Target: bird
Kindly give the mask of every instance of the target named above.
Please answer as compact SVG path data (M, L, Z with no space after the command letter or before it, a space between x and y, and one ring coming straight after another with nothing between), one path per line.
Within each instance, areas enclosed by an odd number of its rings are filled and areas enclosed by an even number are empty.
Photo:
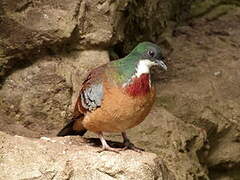
M98 152L107 151L120 152L119 148L114 148L109 146L102 133L121 133L123 138L124 149L130 149L136 151L142 151L143 149L137 147L127 138L126 130L134 127L142 122L149 113L153 105L156 94L156 89L151 77L151 69L154 66L167 70L167 66L164 62L164 57L159 46L151 42L141 42L125 57L115 61L111 61L92 70L89 73L81 85L79 95L77 99L73 113L72 118L68 123L57 135L58 136L78 135L83 136L88 131L96 133L101 141L102 149Z

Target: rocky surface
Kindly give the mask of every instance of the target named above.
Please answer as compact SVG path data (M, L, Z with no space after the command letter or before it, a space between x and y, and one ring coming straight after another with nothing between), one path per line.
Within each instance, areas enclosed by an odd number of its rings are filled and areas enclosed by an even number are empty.
M159 85L159 94L157 103L164 108L187 124L191 124L206 131L208 141L207 150L205 146L199 155L200 162L209 168L209 174L212 179L224 178L235 179L239 179L240 149L239 137L240 133L240 90L239 75L240 61L239 47L240 43L240 17L240 9L235 6L219 6L213 11L193 21L187 26L178 27L172 32L173 36L171 43L174 50L170 57L170 72L166 76L167 83L163 85ZM203 154L207 155L204 158Z
M145 180L158 179L171 179L170 174L164 165L163 161L157 156L151 153L140 153L129 151L122 152L118 154L113 152L106 152L98 153L99 148L88 146L84 140L79 137L51 138L43 137L39 139L31 139L19 136L10 136L4 133L0 133L0 140L1 144L0 155L0 164L1 170L0 175L0 179L43 179L47 180L54 179L58 180L65 179L87 179L92 180L97 179L101 180L124 179L141 179Z
M186 124L181 120L177 118L163 108L155 106L150 114L142 124L128 131L128 134L131 140L136 146L140 147L144 147L146 151L153 152L163 159L170 171L173 172L174 177L179 180L186 179L208 179L207 175L207 169L201 165L198 159L198 153L201 148L204 147L206 140L206 135L204 130L197 128L190 124ZM120 135L108 135L111 140L121 141ZM88 136L93 136L92 134Z
M240 38L240 21L239 17L240 13L240 9L233 5L223 5L216 8L202 17L190 21L190 23L173 29L166 33L165 39L173 51L168 57L169 71L155 78L159 80L158 87L158 94L154 109L145 121L140 126L130 130L130 137L136 143L145 147L147 151L155 152L165 159L168 166L175 174L178 179L235 179L239 179L240 149L239 137L240 131L240 98L240 85L239 80L240 56L239 52ZM175 141L179 145L174 147ZM173 157L177 157L175 161Z
M23 64L37 57L51 53L56 53L58 54L67 49L71 51L78 49L106 49L124 41L124 49L128 50L135 45L133 42L145 39L156 41L166 26L168 19L178 17L185 17L190 10L191 1L184 0L178 1L152 0L140 2L133 0L118 1L104 0L47 0L26 0L22 1L12 0L0 0L0 78L13 69L19 66L15 63L24 61Z
M0 101L0 164L1 168L0 179L67 179L89 178L88 174L95 178L110 179L143 179L175 179L179 180L192 179L240 179L240 152L240 103L239 82L240 56L239 52L240 42L240 15L239 2L235 0L177 1L173 0L169 1L161 0L137 1L76 0L18 1L1 0L0 5L0 73L1 78ZM156 76L158 93L155 105L151 113L141 125L128 131L130 138L136 145L156 154L144 153L140 155L130 151L117 154L107 152L100 154L96 153L99 147L93 147L84 139L73 137L57 138L53 137L69 118L80 85L88 70L99 65L107 62L116 55L120 57L126 54L136 43L136 41L149 40L159 43L169 55L167 61L169 68L168 73L160 73ZM119 134L107 135L109 140L122 141ZM94 137L94 134L88 133L85 137ZM33 139L47 136L51 138ZM84 162L78 160L84 157Z
M104 1L96 0L92 1L82 0L49 0L45 1L31 0L22 1L20 2L16 0L11 1L7 0L2 0L0 3L1 12L0 21L0 75L3 75L11 69L15 62L32 59L32 56L37 56L44 55L47 53L60 53L64 49L71 49L72 47L75 49L84 49L97 46L103 48L123 39L123 30L124 24L121 20L123 13L120 9L124 9L127 5L129 1L118 1L114 3L110 1Z
M0 129L12 134L18 134L16 131L18 124L21 128L29 129L28 133L23 134L29 137L38 137L41 135L54 135L58 132L56 130L61 128L67 119L70 118L72 109L76 100L83 77L87 75L88 69L108 62L109 59L107 51L95 50L84 50L86 51L76 52L60 56L59 55L53 56L47 56L36 62L32 65L17 71L13 72L10 76L6 78L5 82L0 91L1 100L1 112L7 116L10 120L7 125L2 125ZM7 120L2 117L2 123Z

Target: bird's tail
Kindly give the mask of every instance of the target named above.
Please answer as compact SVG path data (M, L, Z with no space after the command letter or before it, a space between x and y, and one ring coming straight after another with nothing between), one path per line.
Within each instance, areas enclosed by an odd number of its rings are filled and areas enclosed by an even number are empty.
M88 131L84 128L83 128L79 130L74 130L73 127L75 120L76 119L72 119L57 135L57 136L61 136L74 135L78 135L82 136Z

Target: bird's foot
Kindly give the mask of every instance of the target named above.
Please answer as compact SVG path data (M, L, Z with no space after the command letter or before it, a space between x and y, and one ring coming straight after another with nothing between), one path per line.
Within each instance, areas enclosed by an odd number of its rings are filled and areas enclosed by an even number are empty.
M108 151L118 153L120 153L121 149L113 148L109 146L104 146L106 147L102 147L102 149L96 152L100 153L104 151Z
M124 148L122 150L132 149L131 150L141 153L140 152L144 151L144 149L137 147L132 143L129 141L125 141L124 144Z

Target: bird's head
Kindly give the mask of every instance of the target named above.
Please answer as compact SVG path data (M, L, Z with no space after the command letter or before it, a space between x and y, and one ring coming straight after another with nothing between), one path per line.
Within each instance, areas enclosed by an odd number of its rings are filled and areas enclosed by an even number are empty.
M143 42L141 43L140 43L135 47L131 53L132 54L136 55L138 58L138 65L137 69L141 74L144 73L148 73L150 68L153 66L157 66L164 69L165 70L167 70L167 67L164 62L163 63L164 58L161 52L161 50L159 46L153 43L149 42Z

